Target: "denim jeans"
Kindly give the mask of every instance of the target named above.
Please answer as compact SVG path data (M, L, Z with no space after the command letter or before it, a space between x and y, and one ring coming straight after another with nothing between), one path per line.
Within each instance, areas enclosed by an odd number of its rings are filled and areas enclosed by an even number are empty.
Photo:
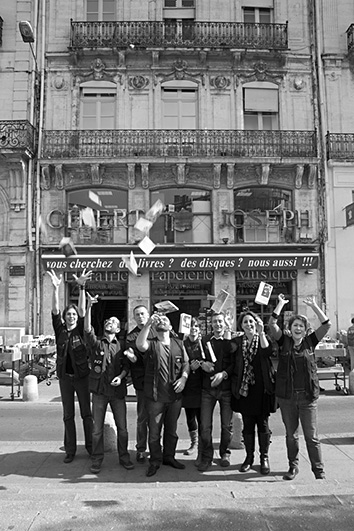
M298 466L299 458L299 438L298 429L300 420L307 447L308 454L311 464L311 468L315 475L322 472L324 468L320 444L317 431L317 399L312 401L307 399L304 391L295 391L291 399L278 398L282 419L286 429L286 442L288 459L290 467Z
M120 462L127 462L131 459L128 450L127 412L125 398L110 397L93 393L92 396L92 406L94 423L92 439L92 459L101 463L104 457L104 439L103 435L104 431L104 423L107 406L110 405L117 429L117 447L119 459Z
M232 424L233 412L231 408L231 391L215 388L208 390L202 390L201 409L201 437L202 449L201 453L202 461L212 462L214 452L213 447L212 435L213 423L213 414L216 403L219 402L221 422L221 435L219 447L219 452L220 456L231 453L229 447L232 437Z
M75 455L77 447L77 442L75 420L75 391L78 399L80 409L80 413L83 423L86 450L91 454L92 448L92 433L93 423L91 411L88 377L82 378L77 378L66 375L59 379L59 384L63 408L64 434L64 441L65 453Z
M136 448L137 452L145 452L147 447L148 420L148 414L146 408L145 401L145 397L144 390L138 389L136 390L137 404L137 415L136 438Z
M167 403L156 401L146 398L145 401L149 422L149 433L148 437L150 456L150 463L158 466L162 463L163 459L169 459L174 458L178 440L177 431L177 423L181 411L182 399ZM163 427L163 450L161 446L161 437Z

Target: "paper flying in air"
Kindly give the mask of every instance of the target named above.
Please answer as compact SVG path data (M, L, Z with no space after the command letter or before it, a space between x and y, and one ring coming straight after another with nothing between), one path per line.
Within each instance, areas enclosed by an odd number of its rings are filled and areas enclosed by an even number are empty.
M152 240L147 236L145 236L138 244L139 248L147 255L148 255L153 251L156 246Z
M130 254L131 255L128 255L122 256L122 259L125 265L130 272L136 276L137 276L137 270L138 268L137 263L132 250Z

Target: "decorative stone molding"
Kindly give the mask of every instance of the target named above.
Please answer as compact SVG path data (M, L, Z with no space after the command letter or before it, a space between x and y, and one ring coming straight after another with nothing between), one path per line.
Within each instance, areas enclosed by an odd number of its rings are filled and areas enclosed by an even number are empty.
M102 183L102 176L100 170L100 164L96 163L94 164L90 164L91 176L91 180L92 184L97 185L103 184Z
M58 74L58 75L55 76L52 81L52 86L55 90L62 91L67 90L68 88L68 83L63 76Z
M231 80L228 77L221 75L218 76L210 78L210 85L214 88L218 90L225 90L229 88L231 84Z
M317 175L317 166L313 164L310 164L309 166L308 181L308 188L313 189L315 186Z
M249 69L242 71L237 72L236 77L238 84L243 84L248 82L259 81L265 81L273 83L280 85L284 78L286 72L278 70L278 71L268 69L268 64L263 61L258 61L252 65Z
M235 166L235 164L233 163L227 163L227 188L229 189L233 189L234 185Z
M172 174L174 175L176 183L179 185L184 185L186 182L186 175L189 171L186 171L186 164L184 163L177 163L176 166L171 168Z
M51 187L50 166L48 165L43 165L42 164L41 169L40 188L43 190L49 190Z
M304 78L300 76L296 76L293 81L293 85L295 89L295 90L299 91L305 88L306 84Z
M106 65L100 58L96 58L91 64L91 69L87 72L80 72L76 78L79 82L79 84L84 81L92 81L90 80L99 81L108 81L113 82L117 84L119 83L122 85L124 81L122 74L115 72L110 72L106 69Z
M304 164L297 164L296 169L295 183L295 187L296 189L300 189L302 188L303 180L304 168Z
M262 164L261 166L261 170L260 172L258 167L257 170L258 183L261 185L268 185L269 181L270 169L271 168L270 164Z
M128 84L130 89L137 90L142 90L146 88L149 84L149 79L146 77L141 75L137 75L135 76L129 77Z
M214 189L218 189L220 188L221 180L221 163L217 163L213 164L213 183Z
M161 78L162 83L171 79L182 80L187 80L192 81L199 84L200 82L204 87L205 83L205 75L201 72L195 72L188 69L188 63L183 59L179 58L173 62L173 67L171 72L165 74L161 73L155 75L155 84L158 78Z
M128 185L129 189L134 189L136 185L135 170L135 163L128 163L127 166L128 181Z
M57 164L59 165L55 165L55 185L58 190L63 190L64 188L64 184L63 165L61 164Z
M25 207L25 199L26 169L26 165L24 161L19 162L21 163L9 167L9 184L10 208L17 212L22 211Z
M148 189L149 187L149 164L147 163L142 163L141 166L142 185L143 190L144 189Z

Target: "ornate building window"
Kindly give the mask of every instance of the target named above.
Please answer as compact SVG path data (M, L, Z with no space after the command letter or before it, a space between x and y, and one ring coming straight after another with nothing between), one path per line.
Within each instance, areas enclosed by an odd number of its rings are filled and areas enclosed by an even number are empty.
M103 21L116 21L116 13L115 8L116 0L86 0L86 19L88 22Z
M243 20L245 23L258 24L268 24L272 22L273 10L269 8L263 7L265 8L259 7L248 7L244 6L243 9Z
M127 191L98 188L91 188L68 192L68 209L67 228L68 234L72 239L75 244L98 245L125 243L127 242L127 216L128 196Z
M163 129L197 129L197 91L192 88L182 88L164 87L162 90L162 102L163 124Z
M243 90L244 130L272 130L279 129L279 115L278 111L279 107L278 99L278 86L272 83L266 82L252 82L244 85Z
M185 188L171 188L151 193L151 205L159 198L165 205L165 211L157 220L150 231L150 238L156 243L164 244L183 243L212 243L211 192L209 191Z
M238 243L289 243L294 241L294 237L296 214L293 209L292 195L291 191L279 188L257 187L238 189L234 191L234 210L232 218L229 222L235 227L235 241Z
M108 87L82 87L81 92L81 129L115 129L116 88L116 86L112 84L112 88Z

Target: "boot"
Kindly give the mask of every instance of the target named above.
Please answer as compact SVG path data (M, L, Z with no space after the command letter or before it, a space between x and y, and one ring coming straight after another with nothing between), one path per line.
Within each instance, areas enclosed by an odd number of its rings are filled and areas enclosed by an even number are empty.
M268 456L269 447L271 440L271 433L258 433L259 446L260 452L260 473L263 475L268 475L270 472L270 468Z
M197 430L193 430L189 432L191 443L190 442L190 447L186 450L184 451L184 455L190 455L196 450L198 441L198 432Z
M255 441L255 435L254 433L252 434L243 434L243 439L246 451L246 457L240 468L240 472L246 472L250 469L253 464L254 459Z
M200 435L198 438L198 449L197 458L194 464L197 468L201 463L202 461L202 445Z

